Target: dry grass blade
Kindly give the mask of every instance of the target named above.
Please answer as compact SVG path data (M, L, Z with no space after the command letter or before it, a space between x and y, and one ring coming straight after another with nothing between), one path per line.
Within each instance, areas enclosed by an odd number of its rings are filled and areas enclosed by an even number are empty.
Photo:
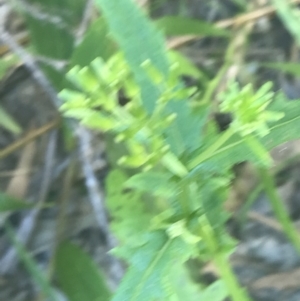
M7 195L20 199L24 198L26 194L28 187L29 182L29 178L28 174L20 174L17 172L16 174L11 180L6 190ZM16 170L21 170L28 169L32 166L32 162L36 151L36 143L33 141L27 145L22 153L17 167ZM10 212L3 212L0 216L0 226L2 226L10 214Z
M232 26L239 26L246 23L250 21L254 21L262 17L273 14L277 11L276 10L274 6L270 5L270 6L263 7L236 17L223 20L220 21L215 23L216 28L224 28L222 29L228 28ZM188 42L201 38L202 37L200 37L196 35L188 35L186 36L182 36L169 39L167 43L167 47L170 49L174 49L179 47ZM292 4L296 4L300 3L300 0L291 0L290 3Z
M27 174L18 173L18 170L28 170L31 168L34 156L35 156L36 150L36 145L35 141L33 141L28 144L27 144L22 153L18 165L16 169L16 174L11 180L6 191L7 194L13 197L21 199L25 197L27 190L29 182L29 178Z
M60 123L60 119L56 119L39 128L31 131L24 137L11 144L5 148L1 150L0 151L0 159L1 159L7 156L25 145L31 141L35 139L49 131L54 128L58 127L59 123Z

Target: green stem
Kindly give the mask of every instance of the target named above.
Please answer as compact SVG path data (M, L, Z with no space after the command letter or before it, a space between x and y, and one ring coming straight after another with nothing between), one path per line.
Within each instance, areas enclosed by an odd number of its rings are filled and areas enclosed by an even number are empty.
M176 175L182 178L186 176L188 173L188 171L185 166L173 153L169 152L163 156L161 160L162 165L166 167L167 169L175 175Z
M200 234L206 244L208 250L212 257L212 259L215 263L226 286L228 290L229 295L231 296L233 301L250 301L247 292L241 288L232 270L230 265L228 255L220 249L222 248L218 242L215 232L205 217L206 216L201 216L203 217L199 220L200 224Z
M274 181L273 177L266 168L262 167L259 169L261 177L262 183L264 186L265 191L269 199L272 206L274 212L277 218L281 224L284 231L287 236L300 254L300 239L299 234L294 226L291 221L285 207L276 190Z
M214 255L214 260L225 284L233 301L250 301L250 299L248 296L247 292L242 288L240 286L233 272L229 263L229 260L227 256L219 252Z
M206 104L210 103L214 93L229 67L231 66L235 48L236 46L234 42L231 42L228 47L225 55L224 62L224 63L217 74L214 78L215 79L211 80L208 86L202 99L202 103Z
M259 141L259 140L252 135L253 134L249 134L243 137L245 142L247 143L250 148L259 159L261 159L262 164L265 166L270 166L272 162L272 160L268 152L267 151Z
M261 193L263 189L263 185L262 184L258 184L257 187L255 187L246 199L246 201L245 203L238 214L237 218L241 224L243 224L245 223L247 218L247 214L249 211L254 202L256 201L259 195L259 193Z
M214 143L198 156L191 161L188 165L188 168L191 169L195 168L195 167L211 157L213 157L216 150L217 150L234 134L233 130L229 128L229 129L222 133L218 139Z

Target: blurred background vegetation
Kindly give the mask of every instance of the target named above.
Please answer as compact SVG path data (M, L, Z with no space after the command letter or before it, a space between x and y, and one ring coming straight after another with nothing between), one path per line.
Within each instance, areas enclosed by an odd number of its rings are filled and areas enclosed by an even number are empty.
M58 109L60 102L56 94L68 84L63 76L75 65L83 67L99 56L106 60L117 50L104 19L92 0L0 0L0 228L0 300L69 300L73 301L108 300L124 274L125 266L107 252L114 244L109 228L104 207L96 208L91 199L91 190L101 201L104 197L103 182L113 161L124 151L108 139L105 146L103 135L77 126L73 127L62 117ZM267 81L272 81L274 91L281 89L292 100L300 98L299 63L300 27L298 1L238 0L136 0L135 2L165 35L167 47L183 54L193 67L189 75L184 78L185 84L202 90L226 62L226 67L215 93L221 92L226 82L233 79L244 85L250 82L257 88ZM281 232L280 225L273 218L264 195L256 195L251 204L244 205L257 185L257 176L251 165L244 163L235 167L235 181L225 208L234 215L228 225L228 230L239 242L239 248L230 262L241 284L247 287L253 300L300 300L299 268L300 258ZM272 151L272 156L280 168L276 176L278 190L295 225L299 224L300 213L299 168L298 156L300 148L299 141L292 141ZM190 261L188 265L195 282L204 285L216 284L219 276L214 265ZM223 294L213 287L205 299L223 300ZM216 115L221 130L228 126L230 119L227 115ZM234 50L228 63L225 59L230 42ZM89 179L96 180L97 186L90 188ZM244 220L240 218L240 208L245 209ZM126 97L120 93L120 102L127 102ZM287 6L287 2L293 2L293 6Z

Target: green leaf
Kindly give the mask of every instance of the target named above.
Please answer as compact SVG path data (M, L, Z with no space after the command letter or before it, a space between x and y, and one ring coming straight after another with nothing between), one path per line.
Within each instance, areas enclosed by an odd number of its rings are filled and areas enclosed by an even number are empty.
M27 6L27 10L23 12L28 29L30 33L30 40L35 52L46 59L67 60L71 57L74 46L74 40L73 29L80 24L83 12L86 4L86 0L67 0L63 1L55 0L30 0L25 5ZM41 63L46 74L56 88L60 91L63 87L64 79L64 71L58 71L48 64ZM43 17L37 18L37 10Z
M290 140L300 138L300 134L299 130L300 124L300 103L297 101L292 102L287 100L285 96L281 93L278 93L274 101L267 108L267 110L285 113L284 117L277 121L268 122L269 134L261 138L257 133L255 136L266 149L270 150L277 146ZM209 159L197 168L210 168L215 171L220 170L226 170L235 164L245 161L250 161L256 164L263 164L246 143L242 136L235 134L224 143L218 150L213 153ZM204 150L214 143L220 138L222 134L213 137L209 137L203 145L197 152L190 154L191 158L195 158L196 153L200 154Z
M183 266L176 266L170 274L170 276L172 283L172 287L169 288L176 292L176 297L178 298L173 300L179 301L183 300L188 301L207 301L211 300L216 301L223 301L228 296L228 292L227 288L222 280L218 280L212 283L212 284L205 288L200 289L200 284L195 283L191 280L185 267Z
M170 283L170 294L173 294L174 299L173 297L172 301L182 301L180 300L189 301L200 301L211 300L216 301L213 299L202 299L201 297L203 293L200 289L200 285L192 281L186 267L183 265L175 265L171 270L169 275Z
M212 36L229 36L229 32L223 29L218 28L213 24L203 21L177 16L167 16L155 21L155 25L159 28L163 30L165 34L169 36L176 35L191 35Z
M225 284L222 280L217 280L219 281L216 281L207 288L204 290L202 298L199 300L207 301L205 300L222 301L228 296L228 290Z
M125 186L129 188L133 188L136 190L149 193L156 196L169 197L175 195L178 189L178 185L174 182L172 182L170 174L161 172L148 171L148 172L139 173L133 176L126 181Z
M62 59L68 59L72 53L74 37L71 30L72 26L78 26L82 18L83 12L86 4L86 0L76 0L78 1L68 0L63 1L55 0L29 0L27 6L28 11L24 12L29 27L31 40L38 54L51 58ZM34 11L39 11L45 14L43 18L37 18L38 14L34 13Z
M110 58L111 55L115 52L116 48L114 44L108 35L108 29L104 19L101 17L96 20L90 27L85 35L83 40L75 49L71 58L71 66L79 65L80 67L84 67L90 64L95 58L100 57L105 61Z
M156 30L153 24L149 22L143 13L139 10L134 2L130 0L95 0L101 10L106 20L112 35L121 48L130 67L134 74L135 78L141 89L142 101L144 106L148 113L152 113L154 109L156 101L162 93L148 75L146 70L141 66L147 59L165 77L167 77L169 66L163 39L162 35Z
M189 246L180 238L171 239L166 235L164 231L156 231L147 234L147 242L135 250L129 259L130 267L121 284L113 298L112 301L139 301L137 300L151 301L155 300L160 301L168 300L174 293L176 296L176 292L170 291L170 283L169 274L172 268L173 272L175 267L182 264L191 254Z
M208 82L209 78L194 65L191 60L190 60L181 53L177 51L169 51L169 55L171 62L178 64L178 69L181 75L188 75L200 80L204 82Z
M120 159L121 158L125 156L128 156L128 151L124 142L120 142L116 143L115 141L115 137L110 133L104 133L105 140L107 149L111 150L108 152L107 153L107 158L109 163L112 168L112 169L117 168L119 168L119 165L117 163Z
M177 116L173 123L165 131L166 135L166 139L175 155L180 156L183 152L187 150L192 151L198 148L202 143L202 130L207 120L209 112L209 107L205 106L200 107L195 110L191 108L186 100L181 100L168 103L166 110L168 110L168 114L175 113Z
M211 180L203 180L204 184L203 184L199 193L199 201L201 204L207 218L211 226L215 229L219 229L223 230L223 226L228 218L228 213L224 211L224 203L226 199L226 188L218 187L217 188L216 179L211 176L210 174Z
M294 37L298 45L300 45L300 27L299 16L299 12L298 8L296 4L291 2L279 0L272 0L274 6L277 14L286 28Z
M149 228L150 222L150 216L146 212L141 193L125 189L125 184L129 177L124 173L117 169L110 172L106 180L106 204L112 219L111 227L113 231L122 243L126 243L129 247L138 245L142 243L141 238L144 232Z
M300 101L289 101L286 96L279 92L274 102L266 109L270 109L270 111L276 111L284 113L284 117L277 121L270 123L269 127L271 131L269 135L268 135L262 139L263 143L269 150L285 142L299 138L300 136L299 128L300 124Z
M111 294L107 286L104 276L100 273L99 269L89 256L88 256L78 247L68 242L64 242L58 247L55 259L55 270L58 280L58 281L64 292L68 297L70 301L109 301Z
M285 62L287 63L282 63L268 62L270 63L266 63L260 64L263 66L269 68L278 70L282 72L288 73L296 76L300 76L300 64L294 63Z

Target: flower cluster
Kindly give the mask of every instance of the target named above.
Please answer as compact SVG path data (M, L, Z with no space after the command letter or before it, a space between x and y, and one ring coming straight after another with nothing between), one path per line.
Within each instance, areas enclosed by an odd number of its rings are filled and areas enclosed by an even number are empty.
M120 159L119 163L134 168L142 166L146 169L148 169L155 165L158 161L168 153L169 147L164 138L163 132L173 121L176 117L176 114L168 113L165 109L168 102L176 97L177 99L184 98L194 92L189 89L178 89L179 78L174 63L170 69L170 75L167 80L164 77L149 61L145 61L141 66L159 89L161 96L157 99L155 109L151 116L147 114L142 105L140 89L136 83L130 69L121 53L117 53L109 61L104 63L100 58L95 59L89 66L83 68L75 67L68 72L67 76L74 89L64 89L59 95L64 102L60 109L64 112L66 116L78 119L86 126L106 132L111 132L115 134L115 140L117 143L123 141L127 148L128 154ZM119 103L119 94L122 90L129 100L124 106Z
M274 94L271 90L272 84L269 82L265 84L255 93L253 87L250 83L241 89L236 82L229 86L228 90L221 95L221 99L220 110L223 112L230 112L233 116L233 120L231 124L232 129L244 136L251 134L256 132L261 138L269 133L267 122L276 121L284 117L284 114L280 112L268 111L266 109L273 99Z

